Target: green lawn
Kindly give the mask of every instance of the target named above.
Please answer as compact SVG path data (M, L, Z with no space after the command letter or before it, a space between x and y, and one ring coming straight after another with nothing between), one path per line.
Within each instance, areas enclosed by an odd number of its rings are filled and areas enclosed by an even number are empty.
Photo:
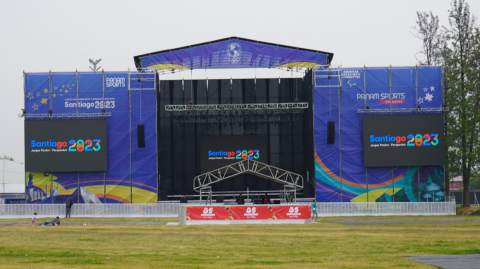
M361 220L428 220L453 219L480 220L480 214L469 216L399 217L350 217L322 218L320 223L300 225L228 225L178 226L156 225L94 225L90 226L70 225L31 228L27 225L0 225L0 267L35 268L67 268L92 267L120 268L143 267L168 268L360 268L387 268L398 267L435 268L404 258L402 256L448 254L480 254L480 222L464 222L421 224L394 224L354 226L331 223L330 221ZM95 222L164 221L176 221L175 219L145 218L135 219L122 218L116 219L92 219L72 218L61 222ZM1 223L17 222L30 223L28 219L15 220L0 220Z

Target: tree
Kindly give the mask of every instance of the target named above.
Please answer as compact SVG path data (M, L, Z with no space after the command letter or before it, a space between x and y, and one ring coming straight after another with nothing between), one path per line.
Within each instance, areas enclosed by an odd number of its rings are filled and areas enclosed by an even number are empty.
M444 38L440 26L438 16L433 15L432 11L428 12L421 12L417 11L417 17L416 26L412 27L417 33L413 35L422 41L422 49L419 53L425 56L425 60L418 60L420 65L438 65L442 64L442 49L444 45Z
M479 160L477 156L480 152L479 132L480 116L480 92L474 78L478 72L478 63L473 60L475 43L475 17L470 15L469 5L463 0L454 0L449 11L449 28L445 28L446 38L447 43L442 52L442 57L444 62L445 92L444 97L446 104L451 110L447 115L447 120L448 132L446 138L446 142L448 149L448 172L454 175L461 175L463 178L464 190L464 207L469 207L469 186L472 170L477 165Z

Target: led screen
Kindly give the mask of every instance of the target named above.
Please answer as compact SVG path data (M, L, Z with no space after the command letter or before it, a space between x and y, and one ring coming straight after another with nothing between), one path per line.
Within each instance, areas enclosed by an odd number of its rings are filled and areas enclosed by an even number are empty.
M364 163L365 167L404 166L415 166L444 165L445 161L444 130L444 125L443 114L423 114L421 115L365 115L363 119L364 151Z
M254 160L265 163L268 163L268 149L266 136L207 136L201 138L200 154L201 166L201 173L205 173L246 159Z
M107 145L106 122L105 118L96 120L31 120L25 121L25 170L29 172L66 172L89 171L107 171Z

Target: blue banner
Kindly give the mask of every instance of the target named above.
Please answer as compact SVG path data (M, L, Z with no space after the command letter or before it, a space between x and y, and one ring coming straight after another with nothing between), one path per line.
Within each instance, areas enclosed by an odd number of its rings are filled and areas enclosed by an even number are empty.
M442 102L441 77L441 67L380 67L378 68L346 68L342 70L342 87L329 87L329 85L339 85L335 80L321 77L325 72L320 70L317 74L314 96L316 188L317 200L322 202L367 202L418 201L438 201L444 197L443 170L443 166L425 167L385 167L365 168L363 161L363 113L358 113L358 109L364 109L415 108L417 103L423 108L434 107L440 107ZM335 144L331 145L326 144L327 121L335 121ZM435 199L432 193L427 193L427 185L431 189L436 189L438 184ZM419 193L423 193L426 198L419 197Z
M163 51L137 56L135 58L137 68L164 69L194 69L225 68L264 68L287 67L305 67L310 68L321 65L324 65L332 59L334 54L286 46L233 37L225 39L182 48Z
M53 114L72 114L60 119L74 119L83 113L102 113L102 109L111 114L107 118L108 153L107 157L108 167L106 172L54 173L37 172L27 173L27 194L29 203L64 203L70 199L75 203L157 203L157 170L155 74L147 74L142 76L140 84L136 73L129 93L129 72L80 72L53 73L25 74L26 100L27 114L47 114L51 106ZM136 124L140 123L140 114L145 125L146 135L146 148L137 149ZM131 109L129 103L133 101ZM148 89L143 91L138 88Z

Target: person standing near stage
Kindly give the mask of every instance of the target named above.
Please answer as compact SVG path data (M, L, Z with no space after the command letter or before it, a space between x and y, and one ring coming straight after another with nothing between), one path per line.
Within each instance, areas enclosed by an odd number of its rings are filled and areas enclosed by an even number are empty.
M263 198L263 204L271 204L270 200L266 192Z
M244 198L243 198L242 194L240 194L237 200L237 204L241 205L245 204Z
M311 205L312 215L312 219L311 217L312 221L315 214L316 217L317 222L318 220L317 205L316 200L317 199L314 199Z
M32 217L32 220L30 226L30 228L32 224L35 224L35 228L37 225L36 221L37 215L36 211Z
M71 213L71 209L74 203L70 200L66 203L66 214L65 218L67 218L67 216L70 217Z

